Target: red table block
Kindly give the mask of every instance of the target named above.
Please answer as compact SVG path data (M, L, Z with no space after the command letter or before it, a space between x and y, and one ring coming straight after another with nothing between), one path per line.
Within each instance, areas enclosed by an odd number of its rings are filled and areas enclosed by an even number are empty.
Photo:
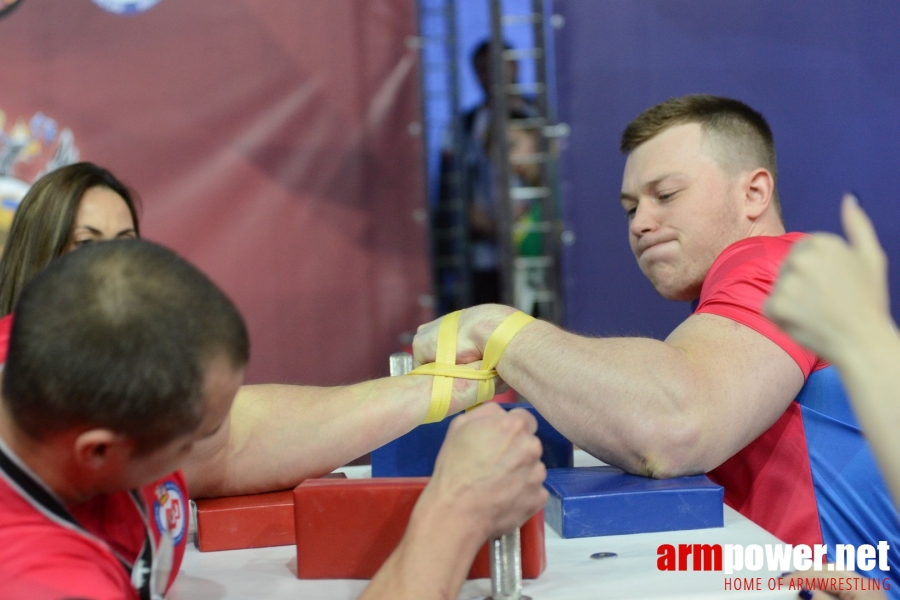
M292 489L278 492L200 500L196 500L197 512L197 531L198 547L200 552L291 545L295 544L294 511L294 497ZM346 478L346 474L338 473L324 476L329 479Z
M297 546L297 574L300 579L371 579L400 542L408 523L414 506L429 478L379 478L323 481L309 479L294 490L295 523ZM546 566L544 535L544 520L542 510L529 519L521 528L523 578L537 578ZM470 579L491 577L487 544L478 552L469 574Z

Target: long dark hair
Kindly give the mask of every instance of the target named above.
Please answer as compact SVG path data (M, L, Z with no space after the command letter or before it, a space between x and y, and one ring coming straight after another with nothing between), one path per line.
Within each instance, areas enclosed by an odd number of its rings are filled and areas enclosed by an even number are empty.
M139 225L136 195L109 171L90 162L81 162L57 169L45 175L34 183L21 202L13 219L0 262L0 317L12 313L17 300L26 283L53 259L61 255L69 243L73 226L80 202L85 192L92 187L107 187L122 197L129 209L134 225L135 233L139 235Z

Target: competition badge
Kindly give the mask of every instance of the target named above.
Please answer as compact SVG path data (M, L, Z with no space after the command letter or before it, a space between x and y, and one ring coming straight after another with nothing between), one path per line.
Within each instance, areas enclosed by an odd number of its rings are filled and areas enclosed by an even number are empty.
M171 537L172 542L176 545L180 543L186 533L187 525L187 505L178 487L172 481L167 481L155 487L156 499L153 506L153 514L156 521L157 528L161 535L167 532Z

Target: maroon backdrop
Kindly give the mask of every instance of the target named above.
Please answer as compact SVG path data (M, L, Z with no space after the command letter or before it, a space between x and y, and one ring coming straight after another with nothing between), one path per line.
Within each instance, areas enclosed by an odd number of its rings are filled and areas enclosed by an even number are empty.
M0 21L0 103L9 133L14 120L41 112L72 131L81 158L105 165L138 191L143 201L143 235L175 249L210 275L236 302L249 324L253 347L247 381L335 384L386 374L388 354L397 348L399 336L430 317L425 296L430 292L420 140L408 131L420 116L418 55L404 43L416 30L415 0L218 0L211 2L164 0L144 13L122 16L107 12L88 0L26 0Z

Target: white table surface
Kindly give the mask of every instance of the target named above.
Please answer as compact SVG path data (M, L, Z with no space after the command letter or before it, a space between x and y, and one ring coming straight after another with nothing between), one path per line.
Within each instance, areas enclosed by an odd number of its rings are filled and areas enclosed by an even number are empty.
M677 599L797 598L797 591L784 590L772 592L736 591L724 589L726 575L722 572L661 572L657 570L657 550L660 544L753 544L780 543L776 538L726 506L723 528L573 539L563 539L548 526L546 530L547 568L538 579L524 581L523 592L534 600ZM356 580L297 580L296 575L296 551L294 546L201 553L189 543L178 578L167 596L169 600L222 599L257 599L350 600L358 597L368 582ZM491 594L489 579L468 580L459 596L459 600L481 600ZM761 577L763 590L768 579L780 574L763 571L752 573L745 571L730 577ZM366 477L371 472L367 466L342 468L351 477ZM585 466L598 463L586 455L576 455L576 466ZM617 553L617 557L592 560L589 555L601 551Z

